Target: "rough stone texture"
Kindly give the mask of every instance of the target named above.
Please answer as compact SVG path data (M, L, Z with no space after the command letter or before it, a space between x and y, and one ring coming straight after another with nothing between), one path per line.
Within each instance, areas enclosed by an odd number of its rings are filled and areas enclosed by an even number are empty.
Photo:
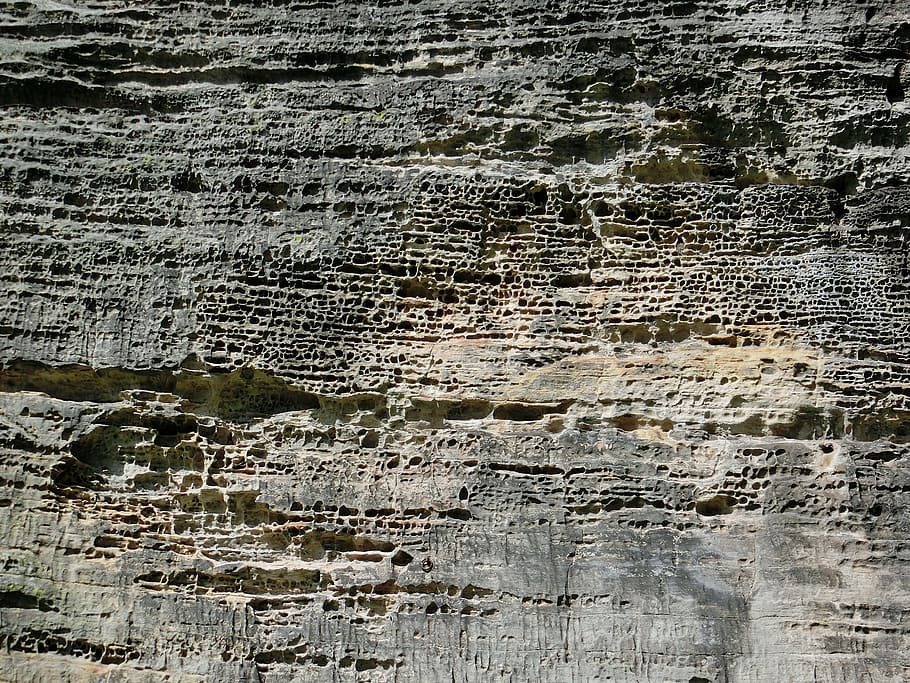
M3 681L262 681L899 681L910 677L910 313L907 230L910 225L910 11L905 0L742 0L288 3L36 2L0 4L0 673Z

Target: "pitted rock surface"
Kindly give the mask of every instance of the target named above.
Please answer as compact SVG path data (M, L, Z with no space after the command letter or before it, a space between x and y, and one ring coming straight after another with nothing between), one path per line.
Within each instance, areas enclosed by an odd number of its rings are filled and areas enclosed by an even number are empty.
M20 682L651 681L894 681L910 679L910 245L910 10L904 0L509 2L59 2L35 1L0 5L0 680Z

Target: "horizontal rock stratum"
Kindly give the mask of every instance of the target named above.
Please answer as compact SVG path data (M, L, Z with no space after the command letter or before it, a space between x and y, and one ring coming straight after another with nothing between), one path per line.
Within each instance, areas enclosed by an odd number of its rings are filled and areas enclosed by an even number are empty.
M34 2L0 5L0 680L16 682L228 683L431 682L876 682L910 680L910 104L910 9L905 0L430 1L316 2Z

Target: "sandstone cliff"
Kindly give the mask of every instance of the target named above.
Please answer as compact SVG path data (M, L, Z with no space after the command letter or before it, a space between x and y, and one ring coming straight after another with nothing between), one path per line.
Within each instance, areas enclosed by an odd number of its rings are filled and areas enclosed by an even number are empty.
M910 678L910 314L907 234L910 227L910 8L905 0L450 1L143 3L33 0L0 7L0 680L165 682L494 681L896 681Z

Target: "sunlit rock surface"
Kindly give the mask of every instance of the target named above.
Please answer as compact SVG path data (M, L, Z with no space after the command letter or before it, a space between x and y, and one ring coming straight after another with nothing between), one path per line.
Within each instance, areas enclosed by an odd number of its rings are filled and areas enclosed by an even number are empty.
M126 3L9 2L0 10L0 680L17 682L652 681L896 681L910 678L910 303L908 299L910 12L905 0L587 2Z

